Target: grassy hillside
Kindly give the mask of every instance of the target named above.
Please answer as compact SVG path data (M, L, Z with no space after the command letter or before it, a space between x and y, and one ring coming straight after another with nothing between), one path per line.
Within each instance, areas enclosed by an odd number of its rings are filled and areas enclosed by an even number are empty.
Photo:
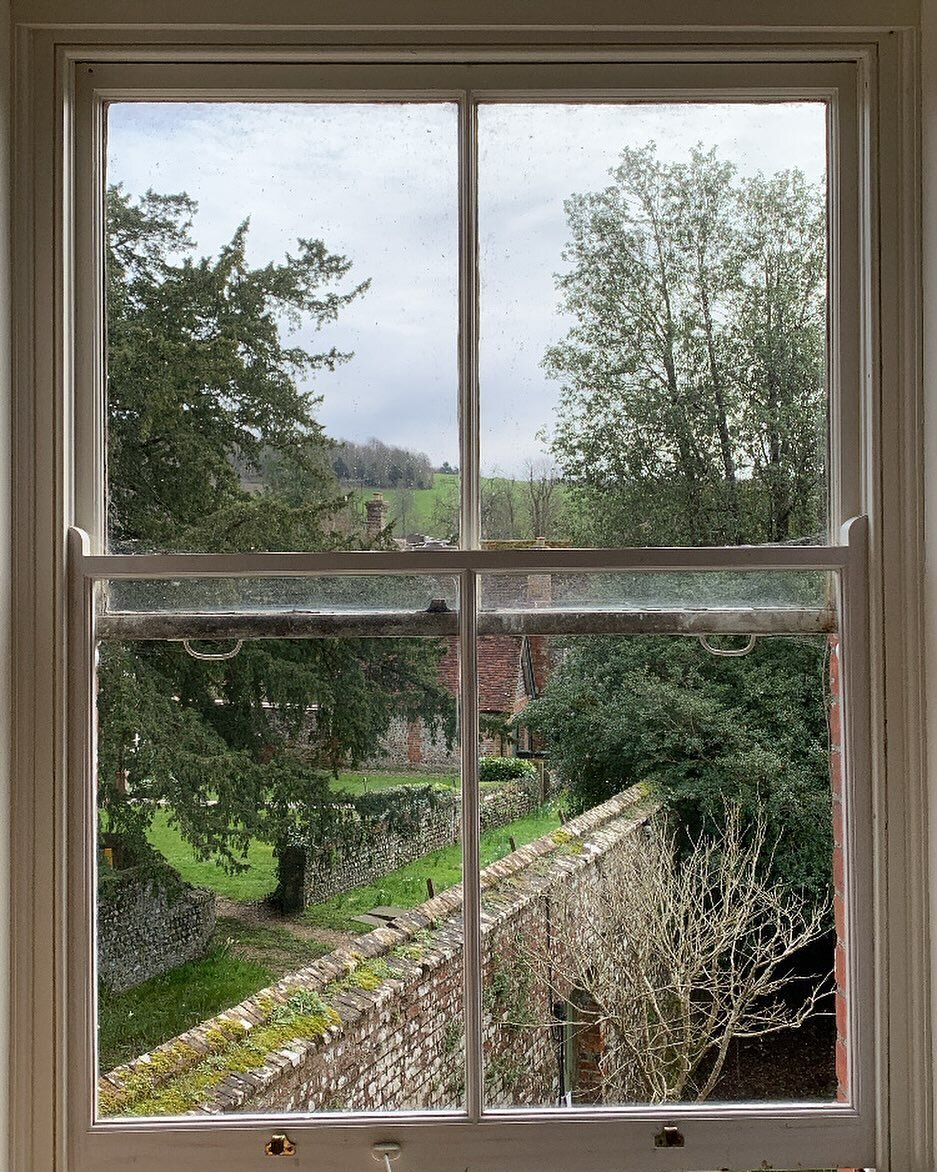
M451 519L450 523L454 525L458 510L458 474L435 473L433 487L426 489L399 489L385 488L381 490L388 507L388 518L394 525L395 536L403 537L410 532L418 532L441 537L447 537L455 528L448 530L438 522L447 516ZM358 491L363 500L369 499L371 490L363 489Z
M394 523L394 533L398 538L413 532L444 538L454 533L458 523L458 474L435 473L433 487L426 489L380 489L388 506L388 520ZM529 508L526 483L522 480L511 480L500 477L482 477L483 512L488 510L491 501L490 536L523 539L536 536L530 532ZM355 489L363 513L364 504L374 489ZM510 498L513 507L514 527L508 532L507 502ZM557 499L562 502L563 485L557 485Z

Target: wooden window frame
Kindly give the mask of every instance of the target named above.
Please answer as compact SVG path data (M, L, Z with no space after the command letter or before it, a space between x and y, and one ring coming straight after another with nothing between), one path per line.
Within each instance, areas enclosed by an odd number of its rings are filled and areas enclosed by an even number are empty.
M67 962L70 934L85 914L68 877L68 782L84 742L69 729L69 690L88 686L81 650L89 630L75 621L67 638L69 576L66 529L99 515L100 502L88 493L88 453L100 439L101 418L81 414L82 378L100 365L100 335L82 328L82 304L72 294L85 249L101 247L92 232L75 232L85 160L74 150L76 72L129 58L162 74L166 59L232 54L202 30L183 47L140 48L140 30L108 33L42 28L20 36L19 90L23 98L17 131L20 156L33 162L18 177L18 222L35 245L17 250L16 278L28 321L18 339L19 373L16 431L23 469L17 522L19 565L16 587L24 623L17 634L17 658L37 668L20 688L16 736L18 760L15 821L32 843L35 877L47 862L52 883L17 884L17 961L15 1054L31 1053L31 1076L15 1094L14 1119L30 1161L21 1167L118 1167L132 1150L140 1168L158 1167L171 1152L183 1168L211 1158L253 1168L265 1123L236 1118L220 1126L151 1123L86 1126L81 1116L83 1073L68 1055L66 1024L83 1013ZM848 612L860 625L870 695L869 886L880 977L865 1006L879 1041L856 1147L830 1151L828 1162L867 1161L872 1149L880 1170L893 1161L896 1089L922 1068L919 1046L897 1063L894 1024L907 1036L909 1007L896 1004L896 986L921 1001L912 976L926 973L926 959L913 949L907 932L921 908L905 894L896 901L893 881L923 873L923 842L908 833L897 843L885 837L888 812L921 810L923 799L907 781L896 798L887 796L885 783L920 754L911 667L897 658L920 632L900 598L917 597L913 505L904 497L918 447L908 419L918 373L899 348L915 335L915 296L909 280L893 266L914 247L914 209L906 188L915 153L902 122L901 85L909 70L907 42L885 33L835 40L830 35L734 33L732 45L672 31L667 49L593 31L585 55L605 59L747 61L766 73L777 60L852 62L855 66L861 143L859 237L853 245L860 310L849 411L856 442L833 454L843 470L833 516L869 514L868 594L868 623L857 605ZM782 1112L749 1143L739 1135L758 1110L684 1112L675 1113L694 1141L686 1158L625 1144L635 1127L670 1121L671 1112L595 1112L560 1121L534 1111L526 1122L495 1119L466 1124L413 1120L401 1169L447 1166L524 1169L557 1166L682 1168L817 1160L816 1133L794 1115ZM391 1121L364 1120L322 1129L308 1145L322 1167L354 1168L393 1127ZM463 611L474 614L475 573L497 568L480 550L470 471L462 523L466 548L456 567L463 576ZM94 576L114 573L114 561L92 547L71 561L85 568L72 582L72 613L88 616L86 585ZM310 49L283 32L277 46L246 51L287 65L310 58ZM688 551L619 551L624 566L652 559L669 568L685 559ZM529 36L521 41L530 57L572 54ZM463 467L477 469L477 418L467 429ZM876 179L897 156L902 181L892 193ZM453 30L427 52L467 55ZM888 963L888 943L897 933L910 966ZM498 58L514 38L494 30L485 51ZM882 410L883 385L892 388L903 409L890 417ZM470 622L463 625L463 650L471 672L473 639ZM52 322L51 345L37 347L41 321ZM319 48L325 56L367 54L359 44L352 49ZM593 567L615 565L616 556L591 554ZM885 748L883 730L888 717L899 736ZM892 303L873 295L882 285L897 292ZM887 920L897 901L899 924ZM334 559L315 568L336 572ZM523 556L504 568L524 568Z

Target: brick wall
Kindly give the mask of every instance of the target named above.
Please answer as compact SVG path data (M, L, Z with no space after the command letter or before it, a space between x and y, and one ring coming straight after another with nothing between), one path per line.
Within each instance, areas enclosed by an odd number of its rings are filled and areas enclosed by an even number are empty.
M100 1080L101 1113L122 1114L135 1087L134 1109L143 1114L432 1108L458 1105L463 1092L462 967L461 888L455 887L355 941L354 951L342 948ZM520 970L530 949L551 941L551 902L560 895L566 908L579 899L585 909L594 893L596 870L615 851L633 849L635 831L653 812L636 788L622 794L483 870L482 954L484 979L484 1039L488 1101L503 1104L554 1104L559 1093L560 1059L558 1030L546 983L522 986ZM327 1016L306 1019L305 1036L275 1035L276 1023L290 1020L291 1006L308 1005L311 997L328 1006ZM231 1046L253 1046L253 1056L225 1074ZM199 1086L197 1098L187 1102L176 1087ZM139 1086L153 1084L153 1098L140 1102ZM256 1039L278 1037L277 1044L258 1048Z

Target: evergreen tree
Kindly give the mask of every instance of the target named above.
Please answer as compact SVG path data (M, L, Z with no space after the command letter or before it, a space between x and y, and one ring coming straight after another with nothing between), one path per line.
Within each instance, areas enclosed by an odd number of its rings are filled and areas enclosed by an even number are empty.
M195 258L189 232L196 206L186 195L147 195L136 201L117 187L108 194L108 393L107 428L109 541L118 551L330 550L354 543L334 522L345 502L327 455L331 444L313 415L316 400L299 387L299 380L351 358L333 348L315 354L291 343L287 333L302 324L322 327L369 287L367 281L339 290L352 265L318 240L300 240L296 254L256 268L247 262L248 223L243 223L216 258ZM328 774L374 753L394 716L425 719L447 737L455 725L452 699L436 679L440 648L429 640L370 640L249 641L231 661L207 663L194 660L176 643L140 642L102 647L99 682L99 798L104 828L139 844L160 800L197 853L236 866L251 837L276 838L302 803L327 801ZM275 462L278 490L248 491L244 480ZM153 603L151 587L124 587L122 597L142 607ZM300 597L305 583L280 585L279 596Z

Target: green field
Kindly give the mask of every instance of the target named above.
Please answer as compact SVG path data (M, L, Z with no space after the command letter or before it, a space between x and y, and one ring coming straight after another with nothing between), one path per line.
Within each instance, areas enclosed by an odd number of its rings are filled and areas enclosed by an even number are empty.
M277 863L272 844L252 841L246 860L248 870L231 875L216 863L198 860L191 846L186 843L176 828L170 825L168 811L161 809L156 812L148 832L148 841L186 881L196 886L207 887L228 898L240 901L257 901L273 893L277 883ZM460 777L454 774L375 773L345 772L331 783L334 790L356 795L407 784L420 785L433 784L457 789Z
M99 1068L105 1072L179 1034L326 953L329 948L315 941L299 939L284 927L248 924L239 920L219 917L210 948L206 956L153 978L123 993L112 993L103 988L99 995Z
M457 474L435 473L433 487L426 489L405 489L383 488L379 489L388 505L388 522L394 524L394 535L399 538L413 531L445 539L455 533L458 527L458 486L459 478ZM514 533L499 535L524 541L537 535L530 532L529 510L526 482L522 479L511 479L500 477L481 477L483 506L486 499L509 493L513 501ZM373 489L359 488L354 490L362 503L370 498ZM562 500L563 486L558 484L556 492L558 500Z
M100 1069L105 1072L135 1056L144 1053L329 951L329 945L298 937L289 927L290 917L278 923L256 923L220 916L209 952L200 960L178 967L120 995L102 990L99 997L99 1025ZM427 899L426 879L432 877L437 893L461 880L460 847L455 845L432 853L388 875L315 906L293 919L317 927L364 932L370 930L353 917L380 905L415 906ZM166 811L159 810L150 830L150 842L188 879L235 900L256 900L270 893L276 883L275 862L268 844L253 842L247 856L252 867L242 875L229 876L218 866L196 861L190 849L167 823ZM556 805L550 804L530 816L482 835L481 860L483 867L511 852L510 836L521 846L560 826Z
M183 840L177 829L169 824L169 814L164 808L156 812L148 832L149 842L186 881L196 886L207 887L228 898L241 901L261 900L273 891L277 882L277 866L272 844L254 841L250 844L246 861L249 869L236 874L229 874L215 862L197 860L191 846Z
M436 536L448 536L446 518L451 518L450 525L456 524L455 519L458 515L458 474L435 473L433 487L426 489L403 489L384 488L380 489L388 507L388 522L393 522L395 535L402 536L409 532L422 532ZM356 491L363 501L369 498L372 490L360 489Z
M236 901L249 902L265 899L277 885L277 864L272 844L255 841L251 842L246 861L249 869L230 875L217 863L197 860L191 847L171 824L166 810L157 811L148 833L149 842L188 883L214 890L217 894ZM426 876L433 877L437 892L458 881L459 849L454 846L437 852L381 879L367 888L387 893L387 898L379 896L347 915L355 915L371 906L388 903L410 906L426 898ZM519 822L487 832L482 838L483 866L509 852L508 835L513 835L518 843L528 842L558 825L559 820L551 806ZM341 774L335 785L350 792L359 793L405 783L420 784L431 783L456 785L459 779L451 775ZM323 913L332 927L336 916L346 928L349 916L336 912ZM355 905L370 898L362 887L360 897L353 892L335 899L354 898ZM498 783L482 783L482 788L497 787Z

